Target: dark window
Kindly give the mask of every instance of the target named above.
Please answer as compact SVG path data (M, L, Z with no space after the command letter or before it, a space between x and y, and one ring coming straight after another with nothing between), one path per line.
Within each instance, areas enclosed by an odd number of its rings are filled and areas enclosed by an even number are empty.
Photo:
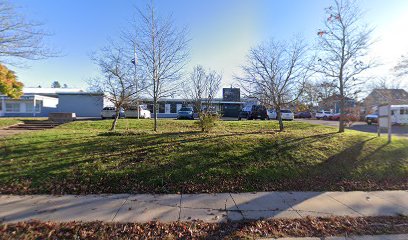
M175 103L171 103L170 108L170 112L173 113L177 113L177 104Z
M147 107L148 110L152 113L153 113L153 104L148 104Z
M165 103L159 103L159 113L165 113Z

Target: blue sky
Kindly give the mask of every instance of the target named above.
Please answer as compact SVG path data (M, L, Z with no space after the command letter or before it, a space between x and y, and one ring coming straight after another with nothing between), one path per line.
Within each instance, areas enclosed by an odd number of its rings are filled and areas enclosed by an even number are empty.
M160 14L167 15L171 13L179 26L187 25L190 29L191 45L191 59L186 70L190 69L197 64L223 72L223 86L234 85L233 74L239 72L239 65L244 62L246 54L251 47L271 38L282 40L289 39L299 33L311 44L315 44L316 32L321 26L324 16L324 8L332 3L328 0L208 0L203 1L193 0L154 0ZM20 7L19 11L29 19L33 19L45 23L44 28L53 34L46 43L64 53L61 57L37 61L26 61L30 68L13 67L21 81L28 87L44 86L48 88L53 80L72 87L87 88L86 80L97 75L97 69L90 60L89 55L107 43L107 38L115 38L126 25L135 12L135 7L143 8L147 1L142 0L34 0L13 0L14 5ZM383 65L373 71L378 76L387 76L391 67L395 64L399 56L408 52L408 0L360 0L360 5L366 12L364 21L376 27L373 37L378 40L373 47L372 55L379 58Z

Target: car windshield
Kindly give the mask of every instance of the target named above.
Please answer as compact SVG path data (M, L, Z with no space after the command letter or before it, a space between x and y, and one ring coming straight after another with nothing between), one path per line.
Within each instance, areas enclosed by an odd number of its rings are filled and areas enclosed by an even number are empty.
M178 111L192 111L192 108L188 107L183 107Z
M291 113L291 110L281 110L281 113Z

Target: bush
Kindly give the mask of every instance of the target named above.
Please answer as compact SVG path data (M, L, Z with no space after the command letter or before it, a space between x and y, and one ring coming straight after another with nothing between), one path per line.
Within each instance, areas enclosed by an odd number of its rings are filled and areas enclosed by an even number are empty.
M198 124L201 129L202 132L208 132L213 128L216 126L216 122L220 119L220 115L218 114L213 113L209 112L201 112L199 115L199 117Z

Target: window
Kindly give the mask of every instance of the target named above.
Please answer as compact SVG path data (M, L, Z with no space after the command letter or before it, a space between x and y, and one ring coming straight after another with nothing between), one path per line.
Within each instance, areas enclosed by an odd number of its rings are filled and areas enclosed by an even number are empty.
M6 101L6 112L20 112L20 104L19 102L15 103L17 102L9 102L7 103Z
M26 103L26 112L31 113L29 112L33 112L33 104L31 103Z
M161 113L165 113L165 104L163 103L159 103L159 111L157 112Z
M171 113L177 113L177 104L175 103L171 103Z

